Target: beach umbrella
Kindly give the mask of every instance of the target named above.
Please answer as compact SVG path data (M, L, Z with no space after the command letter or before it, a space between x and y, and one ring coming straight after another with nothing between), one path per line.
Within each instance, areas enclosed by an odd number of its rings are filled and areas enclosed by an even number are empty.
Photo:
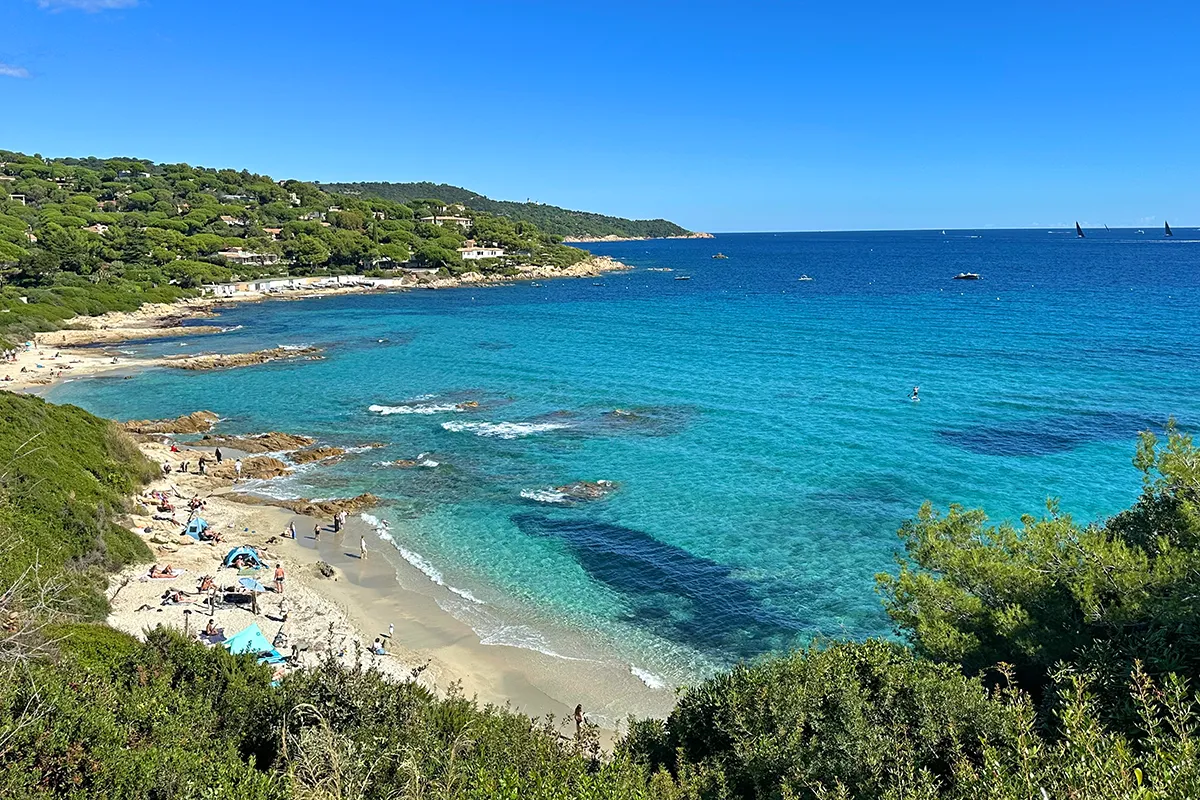
M256 592L265 592L266 588L261 583L254 579L249 577L245 577L238 579L241 586Z

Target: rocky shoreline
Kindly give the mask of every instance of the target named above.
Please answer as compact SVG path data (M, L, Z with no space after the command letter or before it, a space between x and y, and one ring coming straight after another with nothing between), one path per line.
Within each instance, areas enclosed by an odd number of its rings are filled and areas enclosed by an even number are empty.
M710 239L715 238L713 234L705 232L690 232L692 233L662 237L624 237L610 234L602 237L564 237L562 241L567 244L576 243L597 243L631 241L645 241L659 239Z
M233 354L207 354L195 356L184 356L170 357L163 360L163 365L177 369L200 371L226 369L264 364L275 361L299 359L310 360L321 360L321 348L309 347L300 348L278 347L249 353Z

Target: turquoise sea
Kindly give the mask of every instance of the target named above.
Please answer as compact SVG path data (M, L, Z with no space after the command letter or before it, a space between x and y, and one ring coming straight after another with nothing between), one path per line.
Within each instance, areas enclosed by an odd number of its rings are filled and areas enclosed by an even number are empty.
M332 467L302 467L294 477L255 485L267 494L324 497L371 492L388 499L372 516L389 520L400 582L431 595L488 643L518 645L566 656L606 652L651 684L690 681L725 663L806 642L815 635L859 638L890 633L872 578L893 566L897 527L925 501L983 506L995 520L1040 511L1050 496L1081 521L1101 519L1135 500L1140 480L1131 464L1137 432L1176 416L1186 428L1200 422L1200 234L1182 229L1170 240L1158 230L1116 231L952 231L722 235L714 239L588 245L638 268L598 279L244 305L224 311L218 324L241 327L230 333L125 347L132 354L238 351L309 343L327 348L327 359L211 373L148 370L133 377L78 380L54 389L48 397L117 418L170 417L206 407L226 416L221 431L286 430L348 447L383 442ZM552 489L573 480L614 480L618 488L604 499L575 503ZM979 282L951 280L961 270L982 273ZM384 464L398 458L422 462L411 470ZM921 403L906 399L919 384Z

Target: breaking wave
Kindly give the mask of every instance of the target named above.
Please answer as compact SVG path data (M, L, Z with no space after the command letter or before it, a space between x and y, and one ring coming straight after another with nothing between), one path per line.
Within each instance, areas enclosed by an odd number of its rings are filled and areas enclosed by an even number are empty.
M667 688L667 681L659 675L631 664L630 669L631 674L639 679L649 688L655 690L659 690Z
M463 412L463 408L456 404L426 404L387 406L374 404L368 407L368 411L384 416L396 414L408 414L429 415L443 413L456 413Z
M553 489L525 489L520 492L520 497L542 503L561 504L566 504L570 503L571 499L567 494Z
M508 439L514 439L534 434L567 428L571 426L563 423L525 423L503 422L499 423L483 422L451 422L443 422L441 427L447 431L456 432L471 432L478 436Z

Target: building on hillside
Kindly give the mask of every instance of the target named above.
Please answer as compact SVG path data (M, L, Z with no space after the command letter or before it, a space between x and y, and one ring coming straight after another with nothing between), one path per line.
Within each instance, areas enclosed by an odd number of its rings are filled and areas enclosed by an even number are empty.
M299 219L305 221L314 221L323 220L326 213L314 210L301 215Z
M333 206L329 206L327 210L328 213L334 213L341 212L343 209L340 207L335 205Z
M227 215L220 215L219 220L230 226L244 226L245 223L240 219Z
M240 202L248 199L248 195L238 194L219 194L219 199L224 202Z
M463 260L477 260L489 258L499 258L504 256L505 250L495 245L477 245L474 240L467 240L462 247L458 248L458 252Z
M283 231L283 228L271 227L264 227L263 229L264 233L268 234L274 240L279 240Z
M147 172L139 172L138 175L139 178L147 179L151 177L151 174Z
M107 224L97 223L90 226L87 226L82 229L98 235L104 235L110 227Z
M117 178L119 179L128 178L132 177L132 172L129 170L117 170Z
M26 205L26 198L24 194L11 194L7 196L10 201L17 202L24 206Z
M0 181L14 182L18 179L14 176L8 175L0 175Z
M458 225L463 228L469 228L473 221L468 217L449 215L429 215L421 217L419 221L421 222L443 226L450 224Z
M280 259L279 255L274 253L258 253L239 247L236 247L220 251L216 255L237 264L246 265L273 265L279 263Z
M301 201L298 195L294 192L289 192L289 200L292 206L297 206L301 205Z
M373 217L377 220L386 220L386 213L382 211L373 211Z
M38 240L35 234L30 231L26 231L24 234L27 240L31 243L36 243Z

